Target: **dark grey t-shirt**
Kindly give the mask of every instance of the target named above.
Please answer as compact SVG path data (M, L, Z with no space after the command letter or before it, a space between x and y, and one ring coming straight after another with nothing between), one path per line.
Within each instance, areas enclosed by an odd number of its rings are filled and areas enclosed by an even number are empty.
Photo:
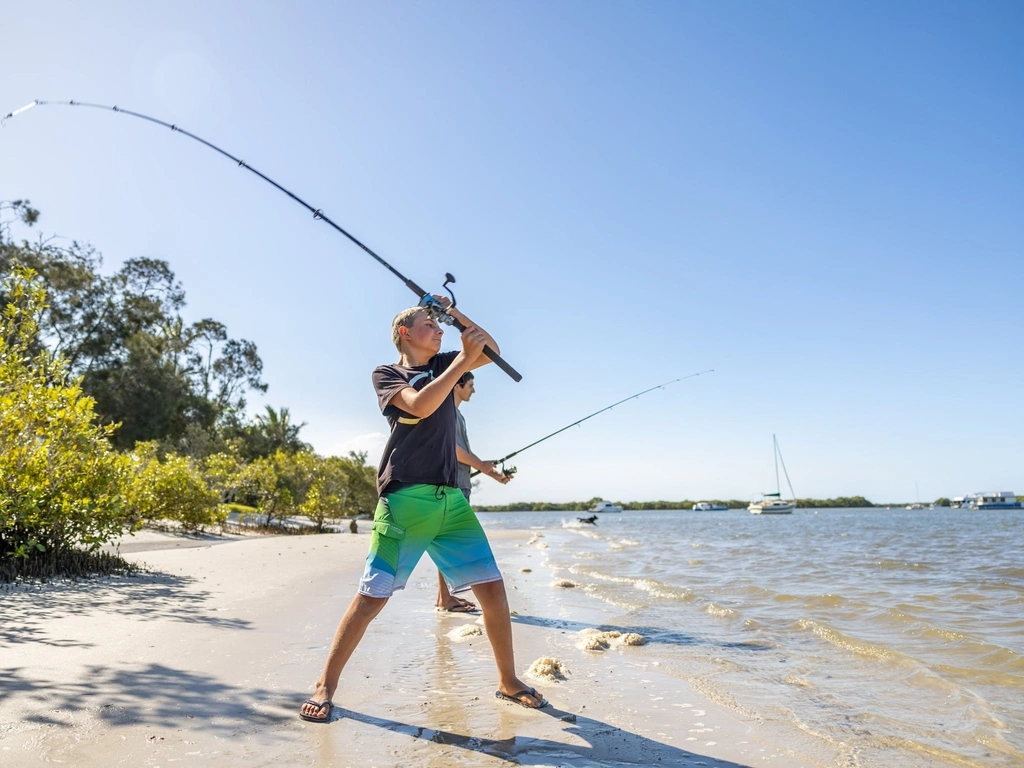
M461 413L460 409L456 406L456 415L457 419L456 430L456 441L457 445L467 452L471 452L465 420ZM469 500L471 489L471 468L468 464L458 463L458 486Z
M452 351L436 354L426 365L410 367L397 364L380 366L373 371L372 379L382 412L389 424L391 431L378 468L377 489L380 496L401 485L424 484L458 486L458 465L455 451L456 429L456 410L453 392L449 392L442 404L428 417L418 418L391 404L392 397L407 386L419 391L447 369L459 352Z

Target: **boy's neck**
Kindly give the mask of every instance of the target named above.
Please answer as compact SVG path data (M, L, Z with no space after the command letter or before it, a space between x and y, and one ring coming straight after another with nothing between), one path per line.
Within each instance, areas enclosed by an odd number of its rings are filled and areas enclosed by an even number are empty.
M402 352L400 358L400 364L407 367L416 367L428 364L435 354L407 350Z

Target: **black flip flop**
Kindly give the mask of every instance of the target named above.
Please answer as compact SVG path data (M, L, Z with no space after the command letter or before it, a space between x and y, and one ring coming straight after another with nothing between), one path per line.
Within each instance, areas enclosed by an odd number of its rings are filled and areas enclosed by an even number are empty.
M496 698L508 701L530 709L540 709L548 706L549 702L542 697L538 697L535 688L528 688L512 694L505 694L498 690L494 692ZM524 695L529 695L535 698L541 698L541 703L537 707L522 701L519 697Z
M452 613L473 613L478 611L478 607L474 604L463 601L450 608L438 607L439 611Z
M333 703L329 700L318 702L308 698L303 704L309 704L321 710L326 706L327 712L325 717L317 717L305 714L300 710L299 716L304 720L317 723L325 723L330 722L333 709Z

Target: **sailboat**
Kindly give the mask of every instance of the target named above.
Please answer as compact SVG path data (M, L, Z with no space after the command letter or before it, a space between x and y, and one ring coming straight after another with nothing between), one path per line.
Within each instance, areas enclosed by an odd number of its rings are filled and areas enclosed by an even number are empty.
M920 502L919 484L915 481L916 499L917 499L916 503L906 506L906 510L921 510L925 508Z
M747 509L753 514L791 514L796 507L796 500L778 444L776 437L773 433L773 439L775 462L775 471L778 490L774 493L762 493L762 500L758 502L752 502ZM783 470L786 477L792 501L786 501L781 498L781 491L778 468L781 461Z

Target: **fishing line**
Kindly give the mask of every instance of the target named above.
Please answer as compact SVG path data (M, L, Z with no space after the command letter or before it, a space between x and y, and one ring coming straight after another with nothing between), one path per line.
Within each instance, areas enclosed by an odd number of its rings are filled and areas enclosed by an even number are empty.
M518 468L514 467L504 468L504 462L520 453L545 441L591 418L630 400L635 399L654 390L662 389L674 383L708 373L715 372L713 368L668 381L644 390L625 398L567 425L544 437L497 460L496 463L502 464L502 473L508 476L514 475ZM480 470L474 470L470 476L480 474Z
M233 161L240 167L251 172L280 191L312 213L314 219L325 222L368 254L398 278L417 295L421 307L436 321L451 325L461 332L466 328L460 321L448 314L440 302L410 279L406 277L357 238L326 216L320 208L316 208L244 161L214 144L174 124L137 112L119 107L76 101L51 101L35 100L25 106L6 114L0 121L0 125L36 106L69 106L94 108L132 116L168 128L200 143ZM491 348L486 345L482 352L515 381L521 381L522 376ZM455 308L455 298L447 284L456 282L450 273L446 273L446 280L443 287L452 297L451 307Z

